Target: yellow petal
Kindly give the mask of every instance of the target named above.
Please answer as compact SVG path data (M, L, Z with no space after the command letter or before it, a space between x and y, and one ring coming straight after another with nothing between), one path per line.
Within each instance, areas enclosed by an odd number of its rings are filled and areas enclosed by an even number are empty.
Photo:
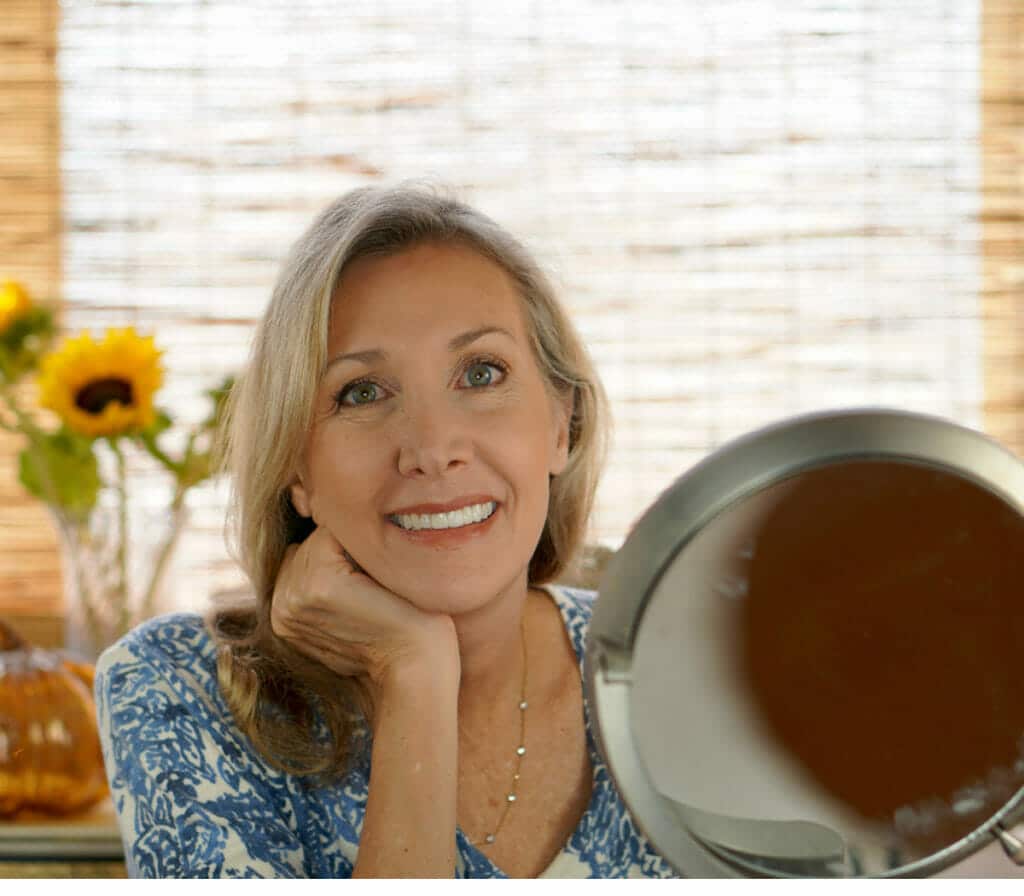
M0 283L0 332L5 331L11 323L31 308L32 303L29 295L25 287L16 281L8 280Z
M88 332L68 339L54 352L43 359L39 378L40 404L56 412L70 429L90 437L117 435L140 430L152 424L154 419L153 396L163 383L163 370L160 360L162 352L156 349L153 337L142 337L131 327L120 329L108 329L103 340L97 343ZM128 404L111 398L100 408L91 409L78 404L80 394L92 384L111 379L123 381L130 388L131 398Z

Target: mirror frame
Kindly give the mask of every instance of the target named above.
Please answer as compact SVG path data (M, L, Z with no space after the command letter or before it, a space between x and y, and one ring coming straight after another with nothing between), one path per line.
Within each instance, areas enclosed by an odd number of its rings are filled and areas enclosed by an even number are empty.
M647 605L665 571L702 528L722 512L751 495L805 471L847 460L888 460L935 468L975 482L1024 515L1024 462L986 435L941 418L896 410L871 408L821 412L792 418L761 429L726 444L674 482L638 520L604 572L585 643L584 688L593 716L595 736L612 778L639 828L679 873L694 877L738 877L745 873L683 829L667 798L654 789L633 741L630 719L634 642ZM877 877L924 877L952 865L986 845L1024 819L1024 791L1022 787L997 814L965 837L933 855Z

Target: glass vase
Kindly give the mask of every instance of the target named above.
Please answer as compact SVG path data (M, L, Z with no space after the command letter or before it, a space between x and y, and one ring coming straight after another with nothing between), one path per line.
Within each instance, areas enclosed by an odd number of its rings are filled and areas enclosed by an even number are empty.
M184 504L173 505L162 512L126 510L115 502L101 500L84 520L50 508L60 535L65 604L64 649L93 662L104 649L142 621L165 610L166 577L187 516Z

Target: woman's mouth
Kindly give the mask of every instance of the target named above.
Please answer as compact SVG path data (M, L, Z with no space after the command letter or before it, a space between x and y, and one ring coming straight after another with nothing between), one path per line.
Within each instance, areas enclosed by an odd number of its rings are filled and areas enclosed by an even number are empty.
M432 514L406 514L392 515L387 518L405 531L441 530L456 529L476 524L489 519L497 508L497 503L492 501L464 507L454 511Z

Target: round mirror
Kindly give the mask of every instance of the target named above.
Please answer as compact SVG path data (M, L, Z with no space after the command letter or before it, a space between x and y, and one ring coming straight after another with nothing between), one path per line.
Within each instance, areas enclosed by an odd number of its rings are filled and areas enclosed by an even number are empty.
M722 449L673 485L639 521L605 573L588 638L586 681L598 736L612 775L642 829L682 874L697 876L902 876L935 874L1001 837L1009 854L1019 846L1010 829L1024 816L1024 511L1024 464L984 436L945 421L895 412L871 411L814 415L763 430Z

